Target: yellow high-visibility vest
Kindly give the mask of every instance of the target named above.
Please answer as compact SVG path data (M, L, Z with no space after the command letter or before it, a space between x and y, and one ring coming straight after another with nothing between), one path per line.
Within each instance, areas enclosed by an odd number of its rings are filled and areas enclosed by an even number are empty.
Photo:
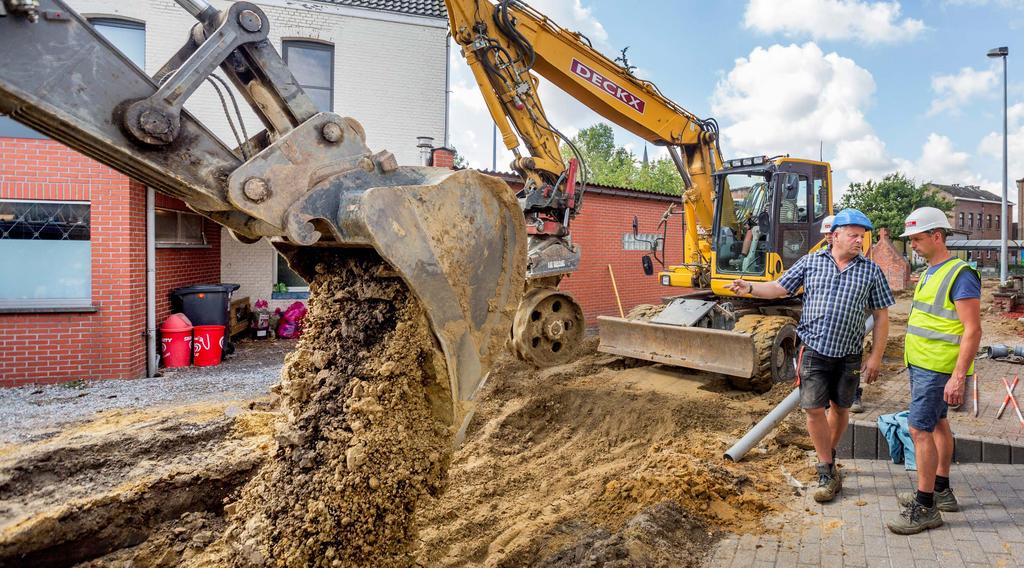
M906 364L941 373L952 373L956 364L965 327L960 320L950 297L951 286L958 274L965 269L974 270L965 262L960 259L955 259L944 264L926 279L922 276L915 290L911 313L908 320L904 351ZM968 375L973 375L974 364L972 360Z

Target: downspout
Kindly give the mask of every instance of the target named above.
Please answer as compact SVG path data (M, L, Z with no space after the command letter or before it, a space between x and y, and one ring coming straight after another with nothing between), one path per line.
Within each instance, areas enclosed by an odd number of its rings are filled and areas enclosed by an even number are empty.
M451 35L450 30L446 36L445 78L446 81L445 90L444 131L443 142L443 147L450 148L449 141L449 124L450 102L450 53Z
M158 357L156 335L156 277L155 254L155 190L147 185L146 194L146 338L147 343L146 350L146 377L155 377L158 367Z

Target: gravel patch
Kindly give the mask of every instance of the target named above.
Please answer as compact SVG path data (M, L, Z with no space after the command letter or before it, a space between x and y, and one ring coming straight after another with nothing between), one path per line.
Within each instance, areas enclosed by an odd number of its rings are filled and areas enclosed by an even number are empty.
M130 380L100 380L44 385L32 385L0 389L0 444L34 441L51 436L70 423L89 420L98 412L116 409L138 409L159 406L249 399L267 394L270 386L278 381L285 354L293 349L297 340L253 341L238 342L235 353L218 366L161 370L164 376Z

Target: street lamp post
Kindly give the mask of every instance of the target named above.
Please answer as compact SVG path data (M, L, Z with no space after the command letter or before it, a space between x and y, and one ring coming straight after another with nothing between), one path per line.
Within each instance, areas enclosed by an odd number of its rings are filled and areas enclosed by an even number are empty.
M1008 262L1007 225L1009 221L1007 211L1008 207L1007 202L1008 183L1007 152L1007 65L1008 47L999 47L988 50L987 57L992 58L1002 58L1003 64L1003 151L1001 222L1000 275L1000 282L1005 283L1008 279Z

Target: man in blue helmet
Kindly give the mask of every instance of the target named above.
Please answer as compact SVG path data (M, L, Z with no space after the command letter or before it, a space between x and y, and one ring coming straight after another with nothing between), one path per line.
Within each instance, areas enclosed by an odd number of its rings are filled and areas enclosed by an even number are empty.
M888 309L895 301L884 275L877 265L862 255L865 232L873 229L873 225L863 213L855 209L844 209L837 214L832 224L832 242L829 248L804 256L792 265L778 281L757 283L737 279L730 286L732 292L762 298L779 298L795 294L802 287L804 291L803 308L797 332L802 344L799 354L798 373L801 406L807 415L807 427L818 457L818 486L813 496L817 502L830 502L841 489L841 474L835 463L835 449L848 424L849 414L860 378L871 384L878 376L888 333ZM865 360L862 353L865 321L869 313L874 317L873 349ZM826 404L832 409L826 414Z

